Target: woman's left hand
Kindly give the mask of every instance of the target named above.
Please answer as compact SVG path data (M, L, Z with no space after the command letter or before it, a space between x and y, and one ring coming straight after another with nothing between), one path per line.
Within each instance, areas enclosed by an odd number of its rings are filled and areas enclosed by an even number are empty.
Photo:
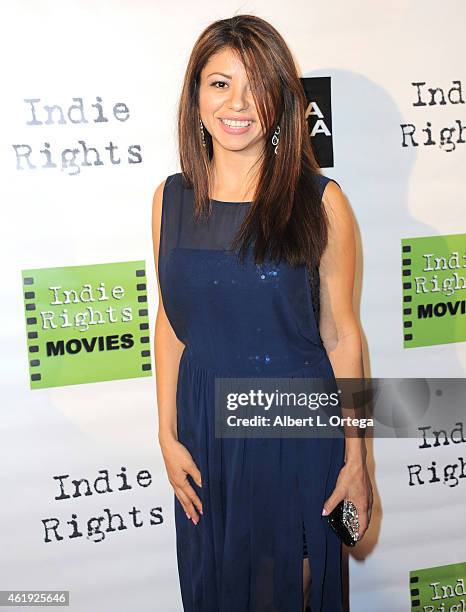
M359 518L359 534L358 541L362 538L366 531L370 522L373 501L372 488L365 461L360 460L356 461L348 460L340 470L334 490L331 495L325 502L322 514L327 515L336 507L341 500L348 499L352 501L356 506Z

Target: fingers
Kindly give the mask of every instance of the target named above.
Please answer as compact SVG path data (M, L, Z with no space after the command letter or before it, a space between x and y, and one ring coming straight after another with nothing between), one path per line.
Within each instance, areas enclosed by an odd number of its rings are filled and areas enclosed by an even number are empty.
M189 497L184 493L182 489L176 487L175 493L183 508L186 514L187 518L192 520L196 526L199 521L199 516L196 511L195 507Z
M344 493L340 493L338 489L334 489L333 493L331 495L324 503L322 511L322 516L326 516L332 512L333 510L344 497Z
M181 485L183 490L190 499L194 504L201 514L203 514L202 503L200 499L193 488L186 477L182 485ZM202 487L201 473L194 461L191 461L189 465L184 468L198 486Z
M200 488L202 485L201 474L194 461L192 461L190 465L186 468L186 470Z
M187 515L197 524L199 517L197 510L202 516L203 512L203 507L200 499L186 477L181 483L175 483L174 485L175 492Z
M359 523L358 536L358 541L361 540L367 530L369 521L368 520L368 516L366 511L361 510L359 511L358 512Z
M372 499L369 500L366 506L361 504L358 506L359 524L359 534L358 541L363 537L367 530L369 526L371 517L372 509Z

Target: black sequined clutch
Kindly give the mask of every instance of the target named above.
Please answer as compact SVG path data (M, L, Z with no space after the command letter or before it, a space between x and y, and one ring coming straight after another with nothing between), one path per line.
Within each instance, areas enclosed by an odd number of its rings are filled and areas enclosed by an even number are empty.
M335 532L341 539L343 543L349 546L353 546L357 543L359 535L359 522L357 509L354 503L349 500L345 499L338 504L330 514L326 517L330 525Z

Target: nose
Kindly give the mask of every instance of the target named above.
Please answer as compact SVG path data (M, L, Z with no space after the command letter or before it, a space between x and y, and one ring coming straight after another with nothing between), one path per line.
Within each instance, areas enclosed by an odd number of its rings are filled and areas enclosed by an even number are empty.
M247 86L235 85L237 86L231 86L230 92L230 96L228 102L229 108L236 110L240 110L248 107L248 95Z

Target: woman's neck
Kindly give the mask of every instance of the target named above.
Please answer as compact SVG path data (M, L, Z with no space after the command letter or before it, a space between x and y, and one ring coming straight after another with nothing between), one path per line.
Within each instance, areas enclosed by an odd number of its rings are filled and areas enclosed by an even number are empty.
M211 176L211 183L209 187L210 198L222 201L252 201L255 193L256 183L258 177L253 175L252 164L247 165L238 163L233 167L229 164L218 164L212 165Z

